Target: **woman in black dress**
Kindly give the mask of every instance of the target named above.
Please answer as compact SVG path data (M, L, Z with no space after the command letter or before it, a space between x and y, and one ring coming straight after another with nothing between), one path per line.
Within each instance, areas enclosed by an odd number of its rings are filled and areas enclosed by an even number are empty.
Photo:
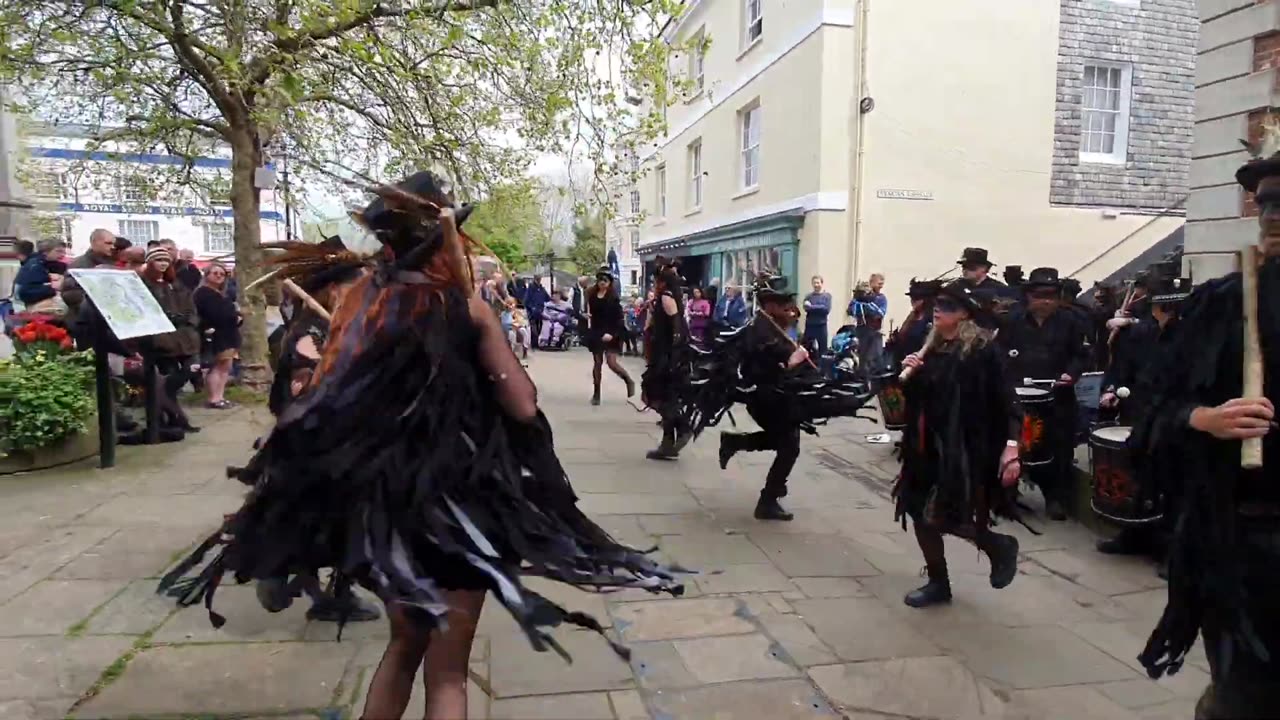
M595 617L568 610L522 585L524 576L539 576L587 589L628 587L681 594L672 570L617 542L582 513L555 451L550 425L538 407L536 387L512 352L493 309L474 293L466 237L459 229L470 208L455 209L439 178L419 172L395 187L384 187L358 218L390 252L348 289L334 310L328 339L306 388L285 406L274 428L237 478L254 487L245 504L220 531L162 580L161 588L179 593L184 605L203 600L208 608L224 575L239 582L310 574L332 567L339 595L355 581L384 600L391 627L389 643L371 683L363 716L367 720L399 719L407 706L419 666L426 669L427 720L465 718L469 652L487 590L513 615L535 649L565 652L548 628L568 623L606 633ZM193 578L182 579L218 544L222 552Z
M611 371L623 380L626 385L628 399L635 394L635 383L619 362L618 357L626 331L624 313L618 296L614 289L614 278L606 266L597 271L595 286L589 291L587 306L589 325L586 342L593 355L593 388L592 405L599 405L601 400L602 365L606 363Z
M241 319L233 301L224 294L228 276L227 268L219 263L212 263L204 269L204 278L201 286L194 291L193 298L200 321L200 329L207 337L210 345L211 363L205 379L207 394L207 407L215 409L225 409L233 406L223 396L240 343L239 327Z

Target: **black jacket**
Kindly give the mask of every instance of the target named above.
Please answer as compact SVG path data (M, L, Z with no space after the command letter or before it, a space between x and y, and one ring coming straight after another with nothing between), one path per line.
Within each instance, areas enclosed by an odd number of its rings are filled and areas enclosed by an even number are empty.
M1029 311L1019 308L1008 316L997 337L998 345L1006 356L1005 362L1010 373L1010 380L1015 386L1022 384L1024 378L1043 380L1056 379L1064 373L1077 380L1088 364L1088 357L1084 345L1084 329L1072 312L1059 308L1042 323L1037 323Z

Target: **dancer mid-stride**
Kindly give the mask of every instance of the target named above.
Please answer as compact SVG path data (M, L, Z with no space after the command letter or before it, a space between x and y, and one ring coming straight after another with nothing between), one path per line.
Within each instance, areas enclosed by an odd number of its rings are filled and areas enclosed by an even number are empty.
M626 331L624 313L614 285L614 278L608 267L603 265L596 274L596 283L589 292L587 306L589 327L586 336L588 346L593 355L593 386L592 405L600 405L601 399L602 365L607 364L610 370L625 382L628 398L634 396L635 384L618 359Z
M973 541L991 560L990 584L995 588L1005 588L1016 577L1018 544L1015 537L990 531L992 513L1014 515L1017 511L1004 489L1017 483L1020 472L1019 455L1022 415L990 331L980 326L989 317L970 281L960 279L942 286L934 302L932 328L922 350L905 357L903 364L910 373L905 385L908 419L902 442L902 471L894 492L897 501L896 516L900 519L910 516L926 565L928 584L905 595L905 604L916 608L950 601L952 596L944 550L944 533Z
M689 336L681 293L682 283L677 262L660 256L653 289L654 297L649 308L644 343L647 364L641 380L642 398L645 404L657 411L661 418L662 440L657 448L648 452L646 458L658 460L675 460L683 448L692 438L689 425L681 414L681 399L689 384L690 364Z
M496 315L473 291L466 237L457 230L470 208L455 210L439 179L419 172L397 186L376 188L379 196L357 217L391 253L351 286L333 313L330 337L305 391L285 407L274 428L239 477L254 484L253 492L225 528L163 579L160 588L181 593L180 603L211 605L224 573L242 582L333 568L341 591L357 582L383 599L391 626L389 642L370 686L363 716L367 720L399 719L406 709L419 666L425 668L426 720L467 718L468 658L486 592L492 592L517 621L536 650L564 651L547 629L567 623L606 632L591 615L569 611L521 585L522 576L540 576L587 589L628 587L681 594L673 571L613 539L578 510L575 496L555 452L550 425L538 407L536 388L509 347ZM222 552L193 578L179 582L217 545ZM225 621L209 609L215 626Z

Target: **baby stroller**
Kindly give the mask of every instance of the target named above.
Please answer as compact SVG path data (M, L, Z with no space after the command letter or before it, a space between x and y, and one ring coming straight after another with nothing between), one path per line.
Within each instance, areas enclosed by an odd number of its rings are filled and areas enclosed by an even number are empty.
M851 380L860 377L858 369L858 344L855 334L855 326L850 324L840 327L831 340L829 353L823 359L823 367L828 377L834 380Z
M538 347L542 350L567 350L576 343L576 322L573 316L572 307L566 303L549 302L544 307L542 315L542 326L538 341Z

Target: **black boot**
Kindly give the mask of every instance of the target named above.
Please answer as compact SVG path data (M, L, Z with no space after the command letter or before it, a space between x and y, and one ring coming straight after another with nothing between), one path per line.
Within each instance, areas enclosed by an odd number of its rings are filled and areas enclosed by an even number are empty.
M719 465L722 470L726 469L729 462L732 458L741 449L741 437L736 433L725 431L721 433L719 451Z
M1019 545L1018 540L1013 536L997 533L989 533L984 549L992 565L990 576L990 583L993 588L1001 589L1009 585L1017 575L1017 560Z
M624 375L623 378L626 385L627 398L631 398L634 397L636 390L636 386L634 381L628 376Z
M289 608L292 604L295 595L289 585L287 576L260 580L256 583L255 592L260 605L269 613L277 613Z
M923 608L938 604L949 603L952 597L948 574L945 566L936 568L932 567L928 568L929 581L923 586L908 593L904 598L904 604L914 608Z
M1152 552L1151 543L1143 536L1142 532L1131 528L1123 528L1115 537L1098 541L1096 548L1100 553L1114 555L1140 555Z
M330 594L326 594L316 598L306 614L308 620L324 622L337 622L343 619L348 622L364 622L377 620L381 618L381 612L376 606L364 601L352 592L348 591L341 597Z
M593 393L591 400L591 406L599 406L601 403L600 389L597 384Z
M754 513L754 517L759 520L780 521L791 521L794 515L783 508L780 504L777 498L761 495L755 508Z
M690 428L682 423L677 425L675 435L674 450L677 455L693 440L693 434Z
M1046 514L1049 519L1056 521L1065 521L1067 516L1062 504L1057 499L1046 499Z
M675 460L678 456L678 452L675 447L675 432L673 428L667 427L664 431L663 437L659 445L656 449L649 451L646 455L647 458L653 460Z

